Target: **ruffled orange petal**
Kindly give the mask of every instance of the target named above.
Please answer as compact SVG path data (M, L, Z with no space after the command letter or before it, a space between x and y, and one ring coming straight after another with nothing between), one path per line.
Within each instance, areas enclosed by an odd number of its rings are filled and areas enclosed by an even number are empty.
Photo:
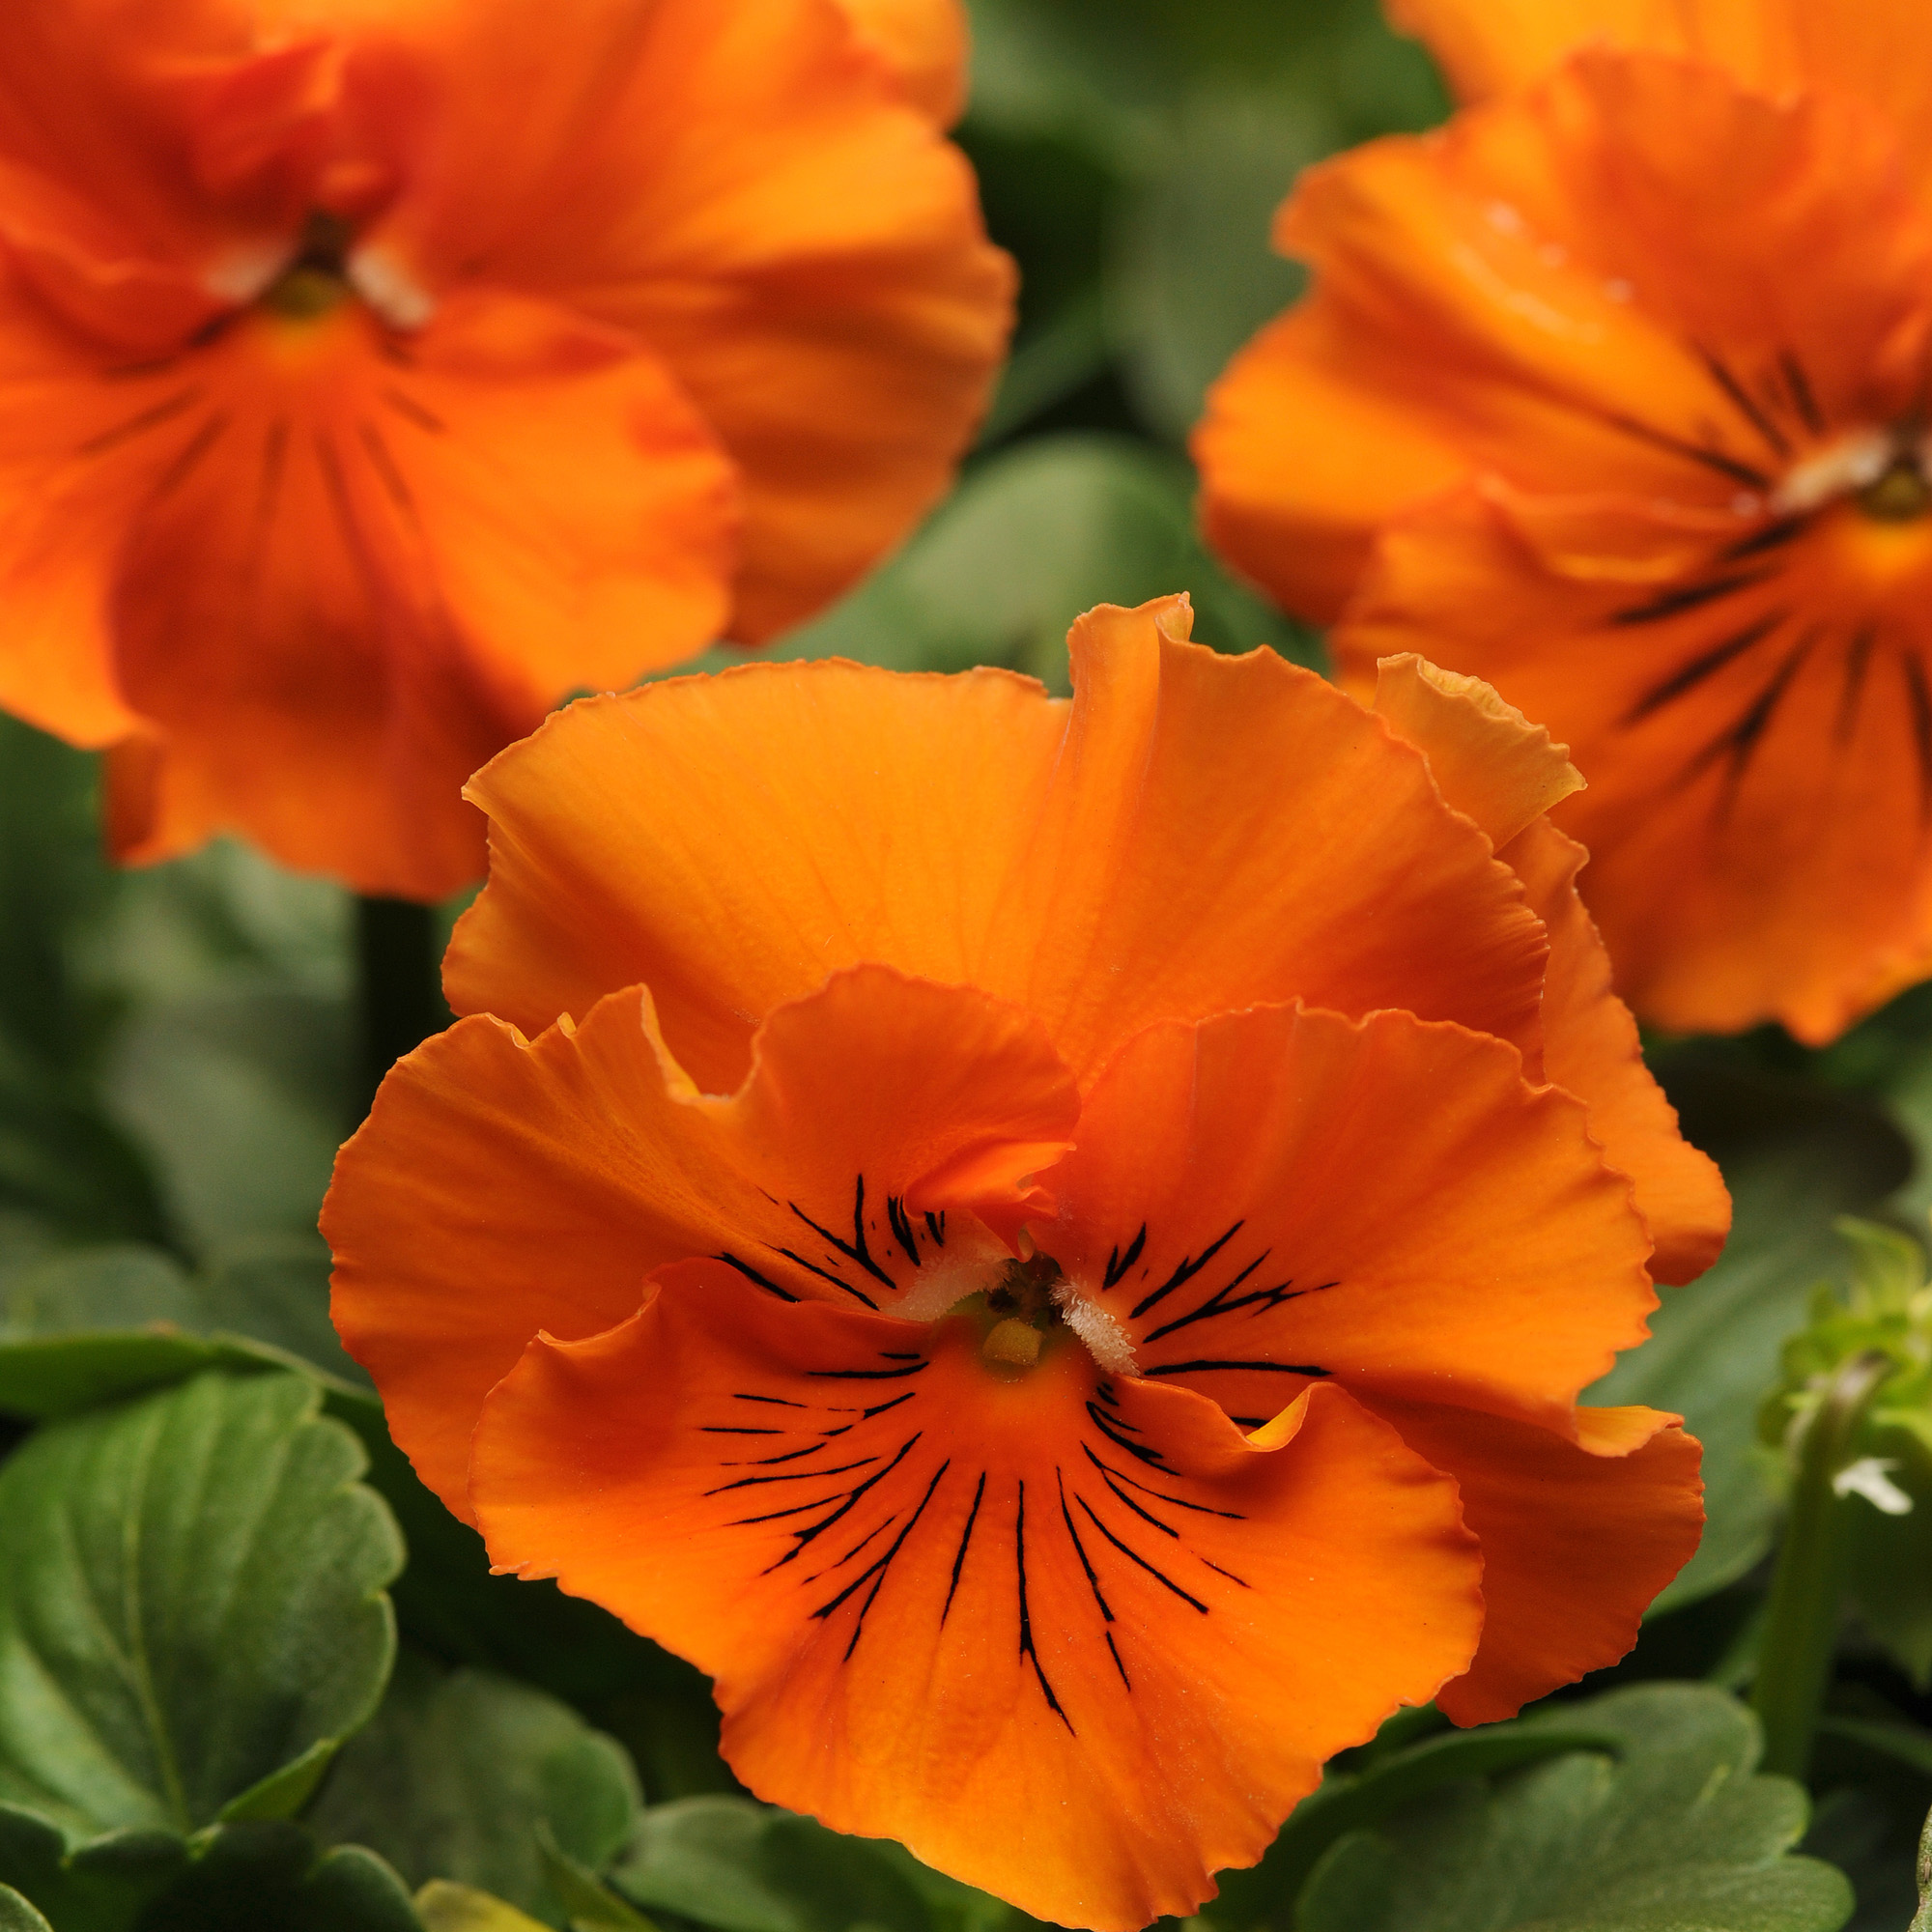
M1185 600L1162 599L1132 612L1104 607L1074 627L1071 710L1023 682L983 670L955 680L906 678L838 665L753 668L578 706L493 764L470 788L493 820L492 882L458 930L445 974L453 1005L497 1012L532 1030L632 980L650 983L672 1049L709 1086L736 1081L755 1016L813 986L827 970L871 956L932 979L973 982L1039 1013L1063 1055L1083 1078L1144 1023L1297 997L1357 1012L1387 1005L1463 1022L1535 1051L1545 937L1478 830L1443 805L1419 755L1323 681L1264 651L1233 661L1185 642Z
M1582 886L1616 965L1619 988L1639 1013L1672 1029L1731 1031L1776 1016L1805 1038L1829 1039L1861 1011L1932 967L1932 912L1922 893L1932 839L1917 800L1932 797L1932 705L1923 660L1932 643L1919 613L1932 556L1916 526L1897 526L1914 551L1887 586L1860 585L1838 562L1837 542L1867 542L1858 512L1839 508L1760 575L1722 570L1719 556L1688 582L1729 584L1719 598L1640 588L1550 559L1510 495L1492 487L1407 520L1385 537L1377 574L1333 642L1345 673L1398 649L1427 649L1482 677L1566 738L1591 785L1556 814L1593 854Z
M118 693L162 752L147 824L128 832L123 857L162 858L239 827L289 865L331 871L365 891L434 898L480 871L481 820L459 797L464 777L577 681L626 679L700 644L723 616L730 512L728 467L658 367L603 331L533 303L457 298L408 345L384 335L352 303L316 322L245 321L201 354L137 384L101 373L21 411L11 479L29 554L97 541L87 558L113 621ZM116 420L71 455L74 404L88 391L116 400Z
M1621 1658L1635 1641L1643 1611L1695 1551L1704 1520L1699 1443L1682 1431L1679 1418L1643 1407L1577 1410L1575 1436L1428 1403L1399 1404L1367 1399L1419 1455L1458 1479L1464 1520L1482 1542L1486 1612L1482 1644L1469 1672L1438 1691L1436 1705L1459 1725L1512 1718L1521 1706Z
M439 88L472 103L443 116L409 192L369 235L366 251L428 289L481 272L638 333L667 363L740 468L748 515L732 635L756 641L826 603L904 532L944 489L983 404L1010 329L1011 265L984 240L971 168L857 38L834 0L776 0L753 9L698 0L594 11L559 50L555 24L508 0L472 8L432 46ZM530 74L544 76L530 146L544 154L507 198L498 195L504 120L524 121Z
M985 668L951 680L827 663L740 668L576 704L478 774L468 794L491 815L491 881L458 927L445 965L445 987L456 1010L490 1010L536 1034L562 1012L581 1015L615 986L646 981L678 1061L709 1091L728 1091L744 1077L757 1018L818 985L828 972L870 957L943 982L976 982L996 925L1011 917L1005 899L1061 745L1065 708L1026 679Z
M928 1327L820 1305L781 1306L712 1264L669 1274L649 1306L618 1330L573 1344L539 1340L489 1399L478 1431L470 1492L495 1562L591 1598L715 1675L727 1759L756 1793L851 1833L897 1837L927 1861L1050 1919L1122 1932L1210 1896L1214 1867L1254 1862L1334 1748L1364 1737L1398 1702L1423 1700L1473 1649L1480 1615L1476 1559L1448 1485L1339 1390L1319 1389L1245 1440L1212 1405L1185 1391L1105 1378L1065 1329L1034 1370L1008 1380L984 1362L969 1317Z
M967 81L968 27L960 0L838 0L865 43L884 60L913 100L941 127L952 126L964 108Z
M382 1087L369 1121L343 1151L322 1221L335 1257L333 1314L346 1345L377 1379L395 1438L448 1507L464 1515L469 1439L483 1397L540 1328L565 1338L598 1333L635 1312L650 1270L693 1255L724 1256L775 1304L820 1296L874 1308L937 1274L972 1270L1002 1251L972 1224L948 1232L947 1205L1016 1211L1035 1196L1024 1183L1063 1150L1079 1110L1070 1080L1031 1017L964 988L935 988L874 966L835 978L813 997L768 1019L747 1085L731 1098L704 1098L664 1051L643 988L604 1000L579 1028L559 1027L531 1041L491 1017L467 1020L403 1061Z
M1650 1267L1656 1279L1680 1284L1702 1272L1719 1253L1731 1220L1728 1195L1715 1162L1683 1140L1674 1111L1645 1065L1635 1023L1613 990L1608 955L1577 893L1576 879L1588 854L1548 823L1544 810L1583 786L1561 748L1478 680L1441 671L1411 653L1376 663L1376 709L1401 735L1423 751L1448 801L1482 825L1519 878L1550 937L1543 1007L1544 1073L1589 1104L1591 1131L1614 1165L1630 1176L1658 1247ZM1352 654L1349 664L1358 680L1366 667Z
M1266 1007L1191 1026L1153 1026L1130 1042L1087 1095L1075 1151L1048 1178L1060 1204L1057 1223L1035 1233L1079 1293L1125 1331L1141 1377L1201 1390L1246 1423L1268 1416L1311 1377L1403 1400L1453 1403L1567 1433L1576 1394L1642 1336L1655 1298L1644 1265L1650 1243L1625 1179L1603 1164L1580 1103L1556 1090L1527 1087L1514 1050L1464 1029L1386 1010L1354 1022L1326 1011Z
M1223 384L1201 439L1209 528L1239 565L1293 607L1330 617L1347 561L1362 564L1376 525L1438 492L1461 473L1490 470L1527 490L1609 492L1691 510L1757 509L1816 421L1889 421L1913 407L1925 327L1926 242L1890 131L1858 101L1810 97L1783 104L1742 92L1723 71L1655 55L1581 54L1529 93L1466 113L1436 134L1374 143L1308 173L1277 225L1280 243L1314 264L1317 291L1294 320L1257 341Z

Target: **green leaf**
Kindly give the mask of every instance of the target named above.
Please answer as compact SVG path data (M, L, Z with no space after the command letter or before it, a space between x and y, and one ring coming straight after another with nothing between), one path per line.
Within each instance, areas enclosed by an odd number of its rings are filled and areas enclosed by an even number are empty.
M192 1857L186 1840L179 1833L141 1830L109 1833L71 1849L59 1828L30 1811L0 1804L0 1879L32 1900L64 1932L123 1932L134 1922L143 1905L163 1891L186 1870Z
M468 1668L447 1672L418 1655L404 1652L377 1718L344 1750L306 1822L327 1840L361 1842L379 1851L413 1885L440 1876L480 1887L555 1924L564 1923L563 1903L545 1880L537 1828L547 1824L564 1854L594 1872L608 1865L630 1838L640 1806L635 1771L621 1746L590 1728L568 1706L508 1678Z
M44 1428L0 1467L0 1800L30 1806L79 1836L121 1826L190 1831L229 1811L291 1810L306 1797L334 1744L368 1719L394 1654L392 1614L383 1590L404 1560L396 1526L378 1496L356 1482L365 1459L351 1432L319 1415L320 1390L297 1376L204 1374L177 1387Z
M415 1895L415 1908L427 1932L538 1932L539 1923L503 1901L478 1889L444 1880L435 1880L422 1887Z
M765 657L792 659L842 656L897 668L952 671L989 663L1028 672L1061 692L1067 688L1065 635L1075 617L1100 602L1130 605L1184 589L1195 599L1197 641L1242 652L1263 643L1306 658L1310 640L1228 578L1203 548L1194 527L1191 476L1184 464L1122 438L1069 435L1038 439L983 460L902 553L824 617L792 634ZM686 668L707 669L740 659L714 651Z
M1768 1549L1779 1505L1757 1448L1757 1406L1780 1375L1781 1346L1804 1323L1813 1287L1843 1264L1834 1217L1883 1200L1909 1170L1910 1151L1883 1117L1856 1100L1726 1065L1699 1053L1663 1059L1661 1067L1690 1138L1718 1158L1734 1196L1737 1216L1731 1240L1719 1264L1689 1288L1663 1290L1664 1303L1652 1317L1652 1339L1628 1354L1583 1399L1597 1405L1641 1404L1684 1414L1687 1429L1702 1441L1707 1528L1696 1555L1653 1606L1664 1610L1710 1594L1749 1571Z
M928 1932L929 1913L919 1889L879 1845L832 1833L812 1821L738 1798L700 1796L647 1809L630 1850L611 1875L611 1883L637 1903L731 1932L842 1932L861 1924L900 1932Z
M539 1824L538 1834L547 1880L565 1907L570 1932L656 1932L654 1925L624 1899L609 1889L589 1868L568 1855L558 1845L547 1824Z
M182 1878L144 1909L132 1932L423 1932L422 1923L401 1880L377 1857L362 1847L340 1847L320 1854L308 1833L284 1822L229 1825L212 1835Z
M28 1901L10 1888L0 1885L0 1932L53 1932L53 1927Z
M1294 1809L1272 1846L1255 1867L1222 1873L1218 1897L1202 1908L1203 1915L1218 1924L1240 1925L1289 1921L1304 1883L1332 1844L1348 1833L1377 1823L1442 1786L1499 1773L1579 1750L1619 1750L1622 1738L1608 1730L1594 1730L1581 1723L1563 1728L1541 1729L1513 1724L1489 1726L1438 1736L1375 1760L1360 1774L1329 1772L1321 1786Z
M1760 1745L1753 1719L1728 1695L1702 1686L1638 1686L1501 1728L1520 1730L1586 1723L1621 1737L1621 1754L1577 1753L1508 1775L1446 1786L1370 1830L1351 1833L1333 1845L1300 1894L1298 1932L1504 1932L1529 1926L1548 1932L1837 1932L1853 1907L1844 1876L1819 1861L1788 1856L1805 1827L1806 1804L1801 1788L1785 1779L1752 1775Z
M1932 1731L1911 1724L1879 1719L1827 1715L1819 1721L1819 1735L1844 1741L1889 1759L1928 1777L1932 1777Z

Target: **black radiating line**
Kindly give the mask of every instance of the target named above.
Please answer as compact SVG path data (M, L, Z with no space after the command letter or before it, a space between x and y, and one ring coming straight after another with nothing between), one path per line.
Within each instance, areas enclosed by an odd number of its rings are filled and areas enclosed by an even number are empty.
M1776 573L1766 568L1675 586L1642 603L1611 612L1607 620L1612 626L1629 627L1660 621L1702 607L1758 583Z
M849 1513L867 1492L898 1465L921 1438L922 1431L906 1441L889 1463L846 1493L843 1503L823 1520L803 1530L791 1532L795 1540L794 1548L769 1566L762 1574L767 1575L801 1556L810 1543Z
M1109 1291L1119 1283L1138 1260L1144 1249L1148 1231L1147 1224L1143 1223L1123 1253L1117 1248L1110 1249L1110 1255L1103 1273L1103 1292Z
M150 492L150 503L159 503L181 487L230 426L231 418L225 413L217 413L206 421L156 480Z
M785 1434L783 1430L760 1427L706 1425L699 1427L699 1433L712 1433L764 1435L780 1435Z
M1038 1659L1033 1640L1028 1599L1024 1536L1025 1493L1024 1479L1019 1479L1015 1529L1018 1587L1019 1635L1020 1655L1031 1662L1047 1704L1062 1719L1071 1734L1073 1728L1057 1697Z
M826 1619L869 1579L876 1576L878 1580L860 1611L853 1634L841 1661L849 1661L863 1633L866 1617L877 1596L887 1571L926 1508L950 1465L950 1459L940 1464L920 1502L886 1552L826 1605L811 1613L815 1618Z
M1202 1270L1239 1230L1245 1223L1238 1220L1196 1258L1183 1257L1166 1282L1144 1297L1130 1310L1130 1319L1137 1319Z
M978 1484L974 1499L954 1560L948 1591L940 1622L944 1625L960 1582L970 1542L986 1487L987 1475L983 1470Z
M1816 626L1793 647L1762 692L1731 728L1719 739L1693 766L1694 770L1727 750L1732 761L1726 783L1727 796L1734 795L1758 746L1796 671L1819 636Z
M1632 725L1680 697L1774 633L1787 619L1789 612L1779 611L1744 629L1698 656L1644 695L1620 720L1622 726Z
M920 1255L915 1235L899 1196L889 1196L887 1202L888 1221L893 1235L915 1266L920 1265Z
M1207 1567L1245 1589L1252 1589L1252 1585L1242 1578L1196 1551L1195 1553Z
M1719 560L1725 563L1740 562L1782 547L1804 534L1810 526L1811 517L1801 515L1770 523L1720 552Z
M1902 661L1912 701L1915 741L1919 766L1921 813L1932 810L1932 692L1928 692L1923 666L1917 653L1908 646L1902 654Z
M928 1209L923 1216L936 1246L943 1247L945 1215L943 1211L936 1213Z
M1703 465L1717 472L1752 489L1762 491L1769 488L1773 479L1766 472L1722 453L1680 439L1614 412L1595 412L1610 426L1651 445Z
M1789 440L1737 380L1733 372L1714 354L1700 345L1696 345L1696 353L1713 379L1780 461L1788 460L1792 452Z
M810 1406L788 1399L773 1397L766 1395L744 1393L734 1393L732 1399L776 1406L781 1406L804 1409Z
M848 1243L813 1220L794 1203L788 1203L792 1212L815 1233L889 1289L896 1290L897 1285L871 1256L867 1242L864 1224L865 1179L863 1174L856 1177L854 1215L854 1242Z
M1122 1482L1146 1494L1175 1506L1230 1520L1247 1520L1246 1515L1200 1504L1154 1490L1133 1478L1125 1472L1114 1470L1093 1452L1090 1445L1082 1443L1082 1450L1092 1463L1106 1476Z
M1834 737L1841 745L1850 740L1856 722L1869 663L1877 639L1876 626L1866 625L1855 635L1846 661L1845 682L1834 728Z
M867 1370L807 1371L808 1376L816 1378L844 1379L890 1379L906 1378L922 1372L931 1364L923 1358L907 1366L890 1369Z
M1100 1587L1097 1575L1084 1548L1067 1507L1063 1471L1056 1465L1056 1474L1062 1515L1095 1601L1106 1623L1113 1623L1115 1618Z
M1097 1516L1084 1498L1076 1495L1082 1509L1104 1537L1119 1550L1151 1575L1165 1587L1204 1615L1208 1613L1208 1605L1176 1583L1113 1533Z
M914 1399L917 1392L908 1390L889 1401L864 1408L861 1412L861 1420L869 1420ZM854 1425L844 1425L848 1428Z
M75 455L90 457L102 454L171 420L195 405L205 393L199 384L191 384L109 429L98 433L75 446Z
M1161 1452L1153 1446L1136 1443L1116 1433L1113 1426L1116 1419L1090 1403L1085 1406L1099 1431L1112 1444L1124 1450L1138 1461L1151 1466L1160 1466L1165 1462Z
M1266 1360L1205 1359L1149 1367L1143 1372L1148 1378L1202 1371L1245 1370L1299 1375L1314 1378L1325 1378L1331 1373L1321 1366L1279 1363Z
M800 1297L780 1287L734 1255L724 1252L714 1257L736 1270L755 1285L767 1291L785 1302L798 1303ZM773 1400L768 1398L743 1397L747 1400Z
M812 1263L788 1248L777 1247L776 1251L793 1264L851 1295L869 1309L876 1311L877 1303L864 1291L845 1281L842 1277Z
M798 1482L819 1482L838 1473L846 1473L878 1462L877 1454L856 1460L853 1463L805 1471L790 1471L776 1475L753 1476L736 1479L716 1489L701 1492L703 1496L708 1497L748 1488Z
M1823 435L1826 425L1802 364L1790 350L1780 352L1778 361L1788 391L1807 429L1814 435Z
M1152 1526L1178 1541L1180 1534L1179 1530L1154 1516L1132 1498L1105 1471L1105 1464L1100 1464L1097 1458L1093 1458L1089 1456L1103 1472L1103 1480L1115 1497Z
M1131 1693L1132 1688L1131 1681L1121 1658L1112 1632L1104 1632L1104 1635L1110 1652L1124 1688Z

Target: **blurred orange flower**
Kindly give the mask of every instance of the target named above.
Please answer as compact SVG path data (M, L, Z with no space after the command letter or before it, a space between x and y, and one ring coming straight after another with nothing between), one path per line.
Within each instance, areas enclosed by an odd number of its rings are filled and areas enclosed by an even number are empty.
M1713 1168L1680 1140L1570 885L1580 854L1542 814L1577 779L1558 748L1474 682L1393 660L1375 712L1268 653L1229 661L1187 643L1185 599L1091 613L1073 632L1071 706L1003 671L910 677L836 662L750 668L574 705L473 782L492 826L492 878L453 943L447 984L470 1016L399 1065L341 1161L324 1219L336 1258L335 1318L423 1479L486 1536L494 1563L598 1601L715 1676L727 1757L753 1791L854 1833L898 1836L930 1862L1064 1923L1127 1929L1199 1903L1218 1867L1253 1862L1326 1759L1407 1701L1483 1721L1616 1657L1698 1537L1697 1446L1660 1412L1577 1408L1576 1394L1645 1332L1652 1236L1676 1279L1716 1252L1729 1208Z
M289 864L335 872L364 892L437 896L481 870L481 819L457 797L464 778L572 689L625 684L719 634L756 642L836 595L943 491L1009 329L1010 268L984 241L969 169L932 124L956 91L959 27L952 0L843 14L828 0L12 0L0 27L0 704L78 743L110 746L110 837L124 858L161 858L234 826Z
M1927 330L1932 322L1932 97L1923 9L1690 1L1487 6L1408 0L1403 18L1428 33L1469 91L1515 88L1576 40L1603 40L1532 85L1466 110L1436 135L1378 142L1310 172L1279 217L1278 241L1315 268L1314 294L1243 351L1217 387L1198 437L1209 530L1223 551L1295 611L1332 621L1343 678L1366 689L1379 655L1412 648L1487 680L1568 740L1592 787L1557 812L1594 854L1585 887L1633 1006L1668 1028L1737 1029L1773 1016L1816 1041L1932 970L1932 476L1926 449Z

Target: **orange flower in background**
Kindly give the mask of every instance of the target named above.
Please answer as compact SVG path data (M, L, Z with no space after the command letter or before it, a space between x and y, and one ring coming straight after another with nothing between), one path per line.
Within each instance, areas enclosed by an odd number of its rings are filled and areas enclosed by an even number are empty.
M1229 661L1187 643L1183 599L1093 613L1074 629L1070 705L1004 671L911 677L837 662L756 667L575 704L473 781L491 822L492 878L453 942L445 978L465 1020L398 1065L341 1161L323 1222L336 1256L335 1318L424 1481L485 1534L494 1563L596 1600L714 1675L727 1758L754 1792L853 1833L899 1837L929 1862L1065 1923L1124 1929L1193 1909L1221 1866L1253 1862L1328 1757L1407 1701L1483 1721L1616 1657L1697 1539L1696 1445L1656 1411L1578 1409L1576 1395L1644 1332L1650 1250L1680 1280L1716 1253L1729 1209L1715 1169L1680 1140L1571 885L1580 854L1542 814L1577 780L1558 748L1477 684L1392 661L1376 713L1268 653Z
M457 796L466 776L573 689L624 684L727 633L754 643L845 587L943 491L1006 341L1011 272L983 238L969 169L930 118L957 89L958 17L952 4L860 8L857 27L829 0L185 0L136 9L103 0L14 0L0 31L0 705L81 744L109 746L111 840L123 858L163 858L236 827L288 864L335 872L362 891L435 897L481 871L481 820Z
M1466 110L1437 134L1378 142L1310 172L1281 214L1278 241L1315 268L1312 297L1258 337L1222 378L1197 438L1209 532L1227 554L1294 611L1329 622L1343 679L1366 690L1378 656L1412 649L1484 679L1568 741L1591 786L1556 812L1594 855L1583 889L1608 941L1620 988L1639 1012L1669 1028L1731 1030L1774 1017L1817 1041L1932 970L1932 471L1927 453L1927 331L1932 323L1932 103L1923 10L1711 4L1490 8L1413 0L1406 13L1472 92L1516 86L1576 40L1602 40L1534 84Z

